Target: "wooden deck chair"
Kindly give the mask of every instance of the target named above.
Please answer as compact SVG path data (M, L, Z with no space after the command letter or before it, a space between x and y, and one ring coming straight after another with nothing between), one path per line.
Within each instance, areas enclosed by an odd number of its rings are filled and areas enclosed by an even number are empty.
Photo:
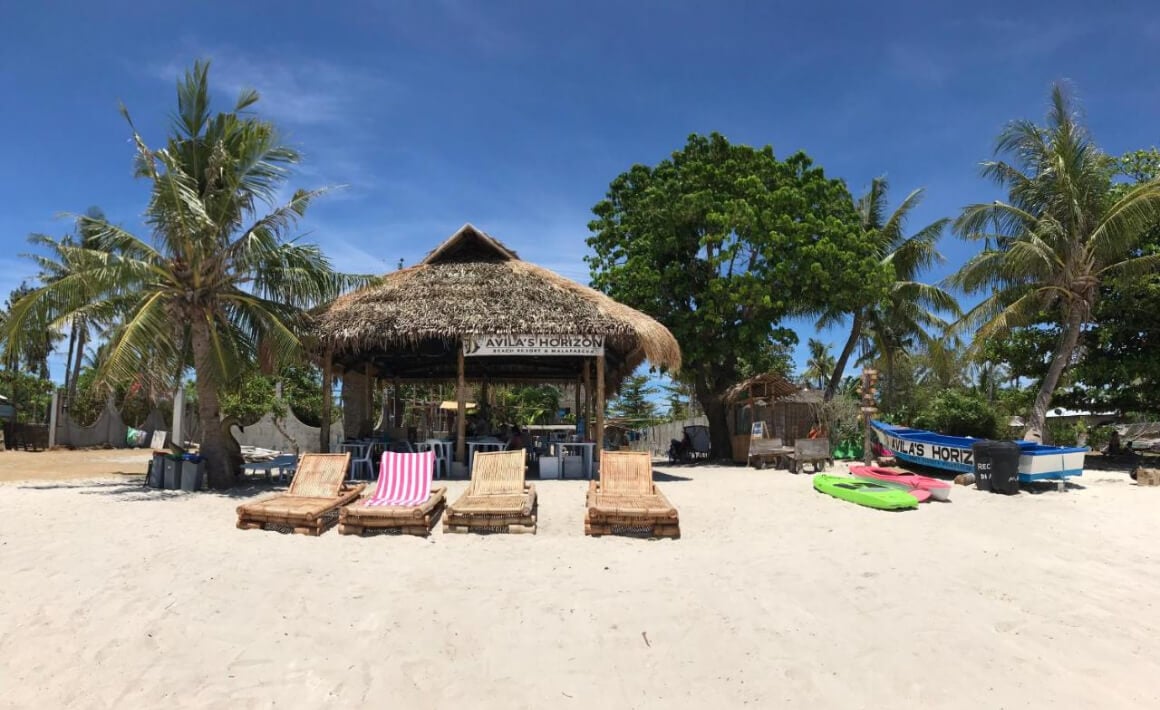
M269 526L281 530L288 529L297 534L318 535L337 522L339 508L357 499L364 488L362 484L352 487L345 487L344 482L351 454L321 454L311 453L302 455L295 475L287 492L238 506L237 527L241 529L263 529Z
M601 455L599 481L590 482L586 503L585 534L596 536L608 534L633 534L675 538L680 537L678 512L652 481L651 452L617 452L603 451Z
M521 450L476 453L473 459L470 484L464 494L445 509L443 523L444 533L491 532L536 533L536 494L534 485L525 481L525 452Z
M414 535L427 536L446 500L446 487L431 488L437 452L409 453L387 451L382 454L378 484L374 492L357 503L340 509L338 533L346 535L359 534L374 530L391 530Z
M802 472L804 464L811 463L815 473L824 469L826 463L833 465L833 458L830 441L826 437L816 439L796 439L792 452L786 454L786 458L789 462L789 472L794 473Z

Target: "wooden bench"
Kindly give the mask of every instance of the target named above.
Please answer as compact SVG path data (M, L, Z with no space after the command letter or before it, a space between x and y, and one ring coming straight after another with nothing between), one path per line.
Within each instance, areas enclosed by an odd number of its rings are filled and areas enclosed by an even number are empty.
M785 447L781 438L774 438L754 437L750 439L747 464L761 470L771 461L775 466L779 466L785 458L793 449L789 447Z
M813 464L815 472L823 470L826 463L833 463L830 443L827 437L817 439L799 439L794 443L793 451L784 455L789 463L789 471L795 473L799 472L804 464L809 463Z

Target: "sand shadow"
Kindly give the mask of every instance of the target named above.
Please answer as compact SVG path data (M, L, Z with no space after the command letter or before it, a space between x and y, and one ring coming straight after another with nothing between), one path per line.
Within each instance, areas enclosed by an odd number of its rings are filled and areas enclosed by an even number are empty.
M1086 486L1067 480L1063 481L1062 491L1057 481L1053 480L1044 480L1040 481L1033 481L1020 484L1020 490L1026 492L1031 495L1041 495L1045 493L1064 493L1072 491L1079 491L1086 490Z
M660 470L654 469L653 472L653 478L654 482L680 482L691 481L692 479L688 477L665 472Z
M177 489L161 489L145 486L143 476L140 481L87 481L57 482L49 484L26 484L18 487L25 490L46 490L63 489L74 490L83 495L99 495L112 497L127 501L171 501L184 499L188 496L200 495L238 499L242 499L285 490L286 484L277 484L255 485L251 483L224 490L210 490L188 491Z

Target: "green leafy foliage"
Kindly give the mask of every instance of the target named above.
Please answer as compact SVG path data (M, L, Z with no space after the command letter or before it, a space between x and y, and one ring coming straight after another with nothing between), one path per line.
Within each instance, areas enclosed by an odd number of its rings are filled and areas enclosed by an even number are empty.
M1076 367L1074 387L1061 395L1060 401L1072 407L1141 412L1153 416L1160 415L1160 399L1155 393L1160 392L1160 344L1160 268L1149 272L1112 275L1102 283L1093 314L1093 325L1082 334L1083 357ZM1160 151L1152 148L1126 153L1117 160L1117 172L1131 182L1117 184L1117 193L1129 192L1135 184L1152 182L1160 176ZM1145 232L1135 250L1137 257L1156 258L1160 253L1160 221L1156 221Z
M164 148L149 148L123 109L136 150L135 173L149 184L149 199L144 216L153 238L145 241L96 215L77 220L88 242L60 249L74 267L13 303L5 329L8 352L24 352L46 333L40 323L63 324L95 308L117 307L120 322L98 375L113 385L138 381L143 373L166 372L174 384L192 362L202 431L201 452L206 458L209 484L217 489L234 485L237 460L232 462L220 425L220 395L235 375L261 363L268 372L302 359L303 311L329 300L347 288L369 282L368 278L336 273L317 246L296 240L297 224L320 191L296 190L287 203L278 204L283 188L300 155L282 142L275 126L252 112L259 95L243 89L230 111L212 113L207 63L198 62L177 83L177 105Z
M1051 432L1046 428L1046 414L1066 369L1071 365L1086 323L1091 321L1103 285L1116 278L1133 278L1156 273L1160 255L1140 252L1143 236L1160 221L1160 181L1150 180L1124 188L1114 184L1115 163L1099 150L1062 87L1053 87L1047 121L1043 126L1027 120L1013 121L1001 132L996 143L997 159L983 163L983 174L1007 190L1007 199L968 206L954 225L961 237L983 243L984 249L950 278L953 285L967 293L985 296L957 325L958 332L972 334L975 350L1014 329L1033 325L1046 313L1060 329L1031 411L1031 427L1050 443Z
M825 309L852 310L870 294L884 294L888 279L871 246L862 239L852 199L843 182L829 178L802 152L779 161L771 149L730 144L722 135L691 135L685 147L655 166L636 165L612 181L606 197L594 207L588 242L594 253L587 258L594 286L620 301L652 315L672 331L683 348L683 375L692 383L709 419L715 457L729 456L730 447L722 396L726 388L740 380L744 355L770 351L772 344L792 344L797 337L780 323L787 317Z
M266 414L274 411L276 406L276 390L274 378L254 373L241 378L223 390L221 397L221 408L223 419L235 418L242 427L254 424Z
M997 411L984 397L974 393L953 389L949 389L938 393L915 420L915 426L954 436L970 436L980 438L996 438L999 434L999 423Z
M549 385L538 385L503 388L496 390L491 415L493 422L498 425L508 424L523 425L548 423L559 409L561 393L557 387Z
M15 421L22 423L47 423L54 386L52 382L42 378L35 374L14 369L0 370L0 393L7 397L15 412Z
M863 302L851 311L830 308L824 311L818 323L819 328L849 319L849 335L829 373L825 396L830 399L836 393L849 359L858 345L865 354L873 353L882 360L882 371L889 373L898 357L911 350L915 344L932 340L931 330L939 334L947 325L940 315L944 312L956 317L961 314L954 297L940 287L920 282L923 272L943 260L935 247L949 220L939 219L907 237L906 223L910 213L921 201L924 190L914 190L902 200L892 213L888 213L887 200L888 184L884 177L873 179L869 191L856 202L863 239L871 245L891 281L885 295L880 295L872 290L865 292Z
M609 403L609 409L611 414L616 417L625 419L630 427L639 428L651 426L660 420L656 404L649 398L656 392L656 388L650 384L650 378L646 375L633 375L626 379L622 385L618 396Z

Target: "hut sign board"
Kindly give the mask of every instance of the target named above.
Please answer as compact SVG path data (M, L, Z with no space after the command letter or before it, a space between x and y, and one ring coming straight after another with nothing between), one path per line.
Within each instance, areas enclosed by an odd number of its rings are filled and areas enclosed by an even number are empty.
M604 335L526 335L496 334L494 335L470 335L465 337L463 344L464 356L598 356L604 354Z

